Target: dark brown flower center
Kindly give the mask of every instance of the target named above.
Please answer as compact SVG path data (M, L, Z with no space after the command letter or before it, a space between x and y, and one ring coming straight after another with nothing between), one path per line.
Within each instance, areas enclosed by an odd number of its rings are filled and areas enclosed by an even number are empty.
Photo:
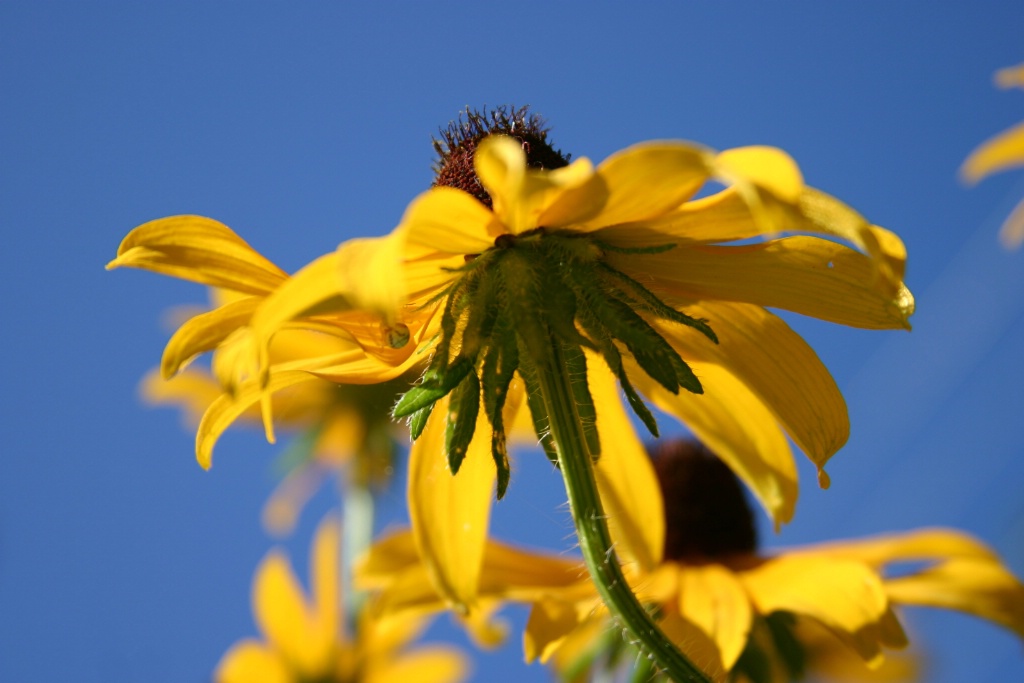
M666 527L664 559L696 563L719 560L738 555L751 553L757 548L757 537L751 510L740 482L726 465L699 442L686 439L672 439L658 443L649 449L664 500Z
M547 139L548 130L543 120L538 115L529 113L527 107L502 106L489 111L485 108L480 112L468 108L446 127L440 130L440 138L433 138L433 146L439 157L434 165L435 177L434 186L446 186L464 190L491 208L491 199L477 177L473 164L473 156L480 141L489 135L496 134L506 135L516 139L522 144L530 168L556 169L568 165L569 156L553 148Z

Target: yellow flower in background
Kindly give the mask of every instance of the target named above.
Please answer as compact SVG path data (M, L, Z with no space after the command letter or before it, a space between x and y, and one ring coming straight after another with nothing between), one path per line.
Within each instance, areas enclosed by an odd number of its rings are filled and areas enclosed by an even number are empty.
M797 679L805 669L849 673L847 651L886 680L897 680L914 672L914 663L901 659L882 670L885 650L904 647L908 641L894 609L905 606L926 606L957 610L995 622L1024 637L1024 587L986 546L959 532L935 529L759 553L750 512L736 478L706 450L686 441L660 446L654 460L659 482L627 512L639 522L660 513L666 521L663 552L651 570L634 561L625 567L631 584L641 601L655 608L661 619L659 626L698 664L715 679L772 683ZM524 637L525 657L551 663L569 680L592 667L601 667L612 648L627 649L578 561L532 553L493 542L487 543L479 600L528 602L533 606ZM408 612L421 614L444 608L408 531L381 539L357 567L357 581L380 592L377 608L384 619ZM609 449L601 460L615 458Z
M1024 123L1021 123L983 142L966 159L960 169L961 178L973 185L989 175L1024 165ZM1007 248L1017 248L1024 240L1024 201L1020 201L1002 225L1000 239ZM999 70L995 76L996 84L1002 88L1024 88L1024 64Z
M340 530L336 522L325 521L318 528L311 552L310 595L305 595L286 556L281 551L271 551L257 568L253 588L253 612L263 639L245 639L233 645L221 660L214 675L215 683L387 683L406 680L427 683L453 683L465 679L467 662L453 649L433 646L409 650L407 645L418 636L423 624L419 619L392 620L382 626L363 613L357 620L353 633L347 632L343 625L339 575Z
M281 394L276 406L283 421L293 426L321 421L336 395L327 382L335 380L334 365L345 367L345 384L376 384L397 378L420 361L411 354L416 345L394 344L394 336L404 334L404 327L383 329L376 316L355 310L329 316L297 310L258 359L251 334L252 317L262 301L288 283L290 277L223 224L202 216L184 215L155 220L135 228L125 238L107 269L122 267L139 268L211 286L218 290L215 308L190 318L176 331L165 348L159 375L168 380L185 371L175 384L162 388L147 379L146 392L155 399L178 402L202 416L197 432L196 455L203 468L211 466L213 446L226 428L262 400L268 440L275 441L270 417L273 396ZM211 367L219 387L214 387L204 374L184 370L198 355L214 351ZM332 420L323 433L324 452L344 446L337 440L358 439L359 430L339 436ZM261 359L264 363L264 376L257 376ZM327 372L329 380L318 379L318 371ZM369 389L369 394L379 395L380 389Z

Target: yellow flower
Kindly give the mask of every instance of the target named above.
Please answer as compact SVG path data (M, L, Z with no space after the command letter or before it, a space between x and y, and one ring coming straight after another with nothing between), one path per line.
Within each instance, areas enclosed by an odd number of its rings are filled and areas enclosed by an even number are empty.
M387 683L404 680L444 683L464 680L466 665L460 654L448 648L432 647L408 651L405 646L419 634L422 623L417 620L393 620L385 625L376 624L365 612L359 617L354 634L346 633L342 626L338 565L340 533L337 523L326 521L318 529L311 553L311 596L305 596L286 556L277 550L269 553L257 568L253 588L253 611L263 639L245 639L232 646L219 663L213 679L218 683L302 683L312 681L323 683Z
M332 382L335 378L334 365L345 367L345 384L372 384L397 378L420 360L411 354L416 345L388 345L388 335L402 334L402 327L383 328L375 315L352 310L327 316L318 311L288 310L291 318L259 358L253 344L252 317L262 301L288 284L291 278L223 224L205 217L188 215L164 218L141 225L127 235L107 268L134 267L177 277L218 288L218 306L186 321L169 340L161 360L160 375L167 380L183 372L176 384L161 388L148 379L145 388L156 399L168 399L185 404L193 412L202 412L196 443L197 460L205 469L211 465L214 444L227 427L263 399L264 424L269 441L275 441L270 419L272 394L281 396L275 401L279 417L292 426L324 419L326 409L338 392L316 374L325 371ZM203 374L182 370L198 355L215 350L211 367L220 387L214 387ZM357 439L359 430L339 436L332 419L322 437L327 440ZM323 312L333 312L332 303L324 304ZM257 372L261 361L265 364L263 376ZM351 422L351 410L342 421ZM336 307L352 309L343 302ZM348 405L358 404L358 395Z
M960 172L962 178L972 185L992 174L1024 165L1024 123L1020 123L986 141L973 150L961 167ZM1021 201L1013 210L1002 226L999 238L1007 248L1017 248L1024 240L1024 201ZM996 83L1000 88L1024 87L1024 64L999 70L995 76Z
M681 420L740 475L779 524L791 518L797 493L796 472L787 436L821 469L849 437L846 406L831 376L809 346L766 307L775 307L861 328L906 328L914 300L902 281L905 251L899 239L827 194L805 186L794 162L780 150L755 146L717 153L687 142L651 142L625 149L594 168L585 158L551 171L532 168L520 141L493 135L476 146L473 168L490 206L463 190L437 186L414 200L391 236L343 244L333 258L334 274L317 267L302 271L262 305L253 326L259 344L267 344L292 310L304 310L338 297L384 313L386 321L404 320L443 376L483 347L495 353L468 363L501 375L494 391L484 386L484 404L469 421L460 403L462 431L446 429L445 418L456 399L445 396L413 416L414 436L423 430L411 453L409 502L413 528L440 587L456 605L471 605L478 580L495 477L501 494L507 479L503 424L515 424L529 377L508 372L510 354L480 341L478 331L492 324L523 329L517 322L489 322L483 308L464 303L471 296L498 298L510 309L534 308L564 341L591 347L586 364L591 393L595 393L593 374L607 361L635 411L655 428L636 391ZM612 315L591 326L579 309L590 291L599 298L615 291ZM480 294L469 279L499 261L504 283ZM617 314L630 319L614 332L636 333L658 347L649 354L640 342L598 328L618 325ZM615 386L592 401L596 412L619 410ZM543 288L531 281L537 269L550 267L561 284ZM712 178L732 184L722 192L694 200L696 192ZM569 290L576 296L577 320L563 310ZM430 369L420 397L445 393L429 383ZM593 433L609 431L585 415ZM418 326L407 321L413 311L422 315ZM463 398L473 396L468 373Z
M1024 636L1024 587L983 544L957 531L934 529L797 548L766 554L756 552L749 513L735 479L712 455L685 445L671 444L662 448L656 462L667 505L668 540L653 569L634 562L626 567L630 582L641 601L653 607L661 617L659 625L691 658L716 680L785 681L798 676L800 667L833 667L840 647L855 654L872 668L882 666L884 649L905 647L907 639L893 608L904 606L927 606L958 610L990 620ZM523 640L527 659L551 662L567 675L591 664L611 647L624 647L591 582L581 576L580 561L517 550L492 541L487 544L478 598L483 602L518 601L533 605ZM443 608L408 532L396 533L377 543L357 568L357 581L381 592L377 609L393 617L409 610L420 614ZM663 497L656 483L628 514L638 522L663 509ZM615 451L606 449L601 461L616 459ZM906 662L889 673L908 673Z

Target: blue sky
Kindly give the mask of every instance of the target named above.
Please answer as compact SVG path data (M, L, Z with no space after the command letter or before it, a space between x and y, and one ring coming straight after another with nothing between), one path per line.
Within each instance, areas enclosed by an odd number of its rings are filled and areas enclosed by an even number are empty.
M269 465L279 450L249 432L225 436L210 473L195 465L191 436L173 412L144 407L136 396L137 379L156 363L168 334L158 320L168 306L204 301L203 288L142 272L103 272L124 233L141 222L177 213L198 213L222 220L284 269L293 271L351 236L384 234L396 224L406 204L430 183L431 135L467 105L530 104L550 122L557 147L597 161L634 141L681 137L719 148L747 144L779 145L798 160L809 183L833 193L904 238L910 253L907 281L919 299L914 332L866 332L790 317L834 373L849 402L853 436L829 467L834 487L819 492L807 466L796 520L778 536L763 534L770 547L939 524L964 528L995 546L1018 576L1024 575L1024 446L1019 436L1024 403L1024 252L1003 252L995 240L1000 222L1024 191L1024 173L1005 173L968 190L956 181L956 168L975 144L1024 118L1024 91L997 91L990 80L995 69L1023 61L1024 6L1012 2L868 3L532 3L301 3L6 3L0 4L0 165L5 383L2 396L5 439L0 480L0 681L204 681L232 641L254 633L249 607L249 577L272 542L259 527L258 511L274 483ZM906 620L933 653L932 682L1020 679L1024 658L1016 638L969 617L915 611ZM508 498L497 507L495 533L508 536L529 527L537 543L564 548L571 530L556 476L542 458L529 451L519 458ZM515 638L505 650L476 657L476 681L548 680L545 670L522 668ZM289 545L302 565L314 523L334 502L328 492L316 498ZM401 517L401 485L384 497L392 519ZM452 634L443 618L434 637Z

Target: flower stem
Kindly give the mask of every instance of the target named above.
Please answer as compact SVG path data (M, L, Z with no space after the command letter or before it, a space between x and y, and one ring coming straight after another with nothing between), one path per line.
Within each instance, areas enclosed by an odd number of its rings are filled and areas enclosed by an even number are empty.
M585 563L604 602L643 653L652 657L657 666L674 681L707 683L711 680L697 667L668 639L634 595L623 574L615 552L596 484L592 461L577 411L562 349L560 343L552 339L549 352L536 359L538 382L550 423L550 427Z

